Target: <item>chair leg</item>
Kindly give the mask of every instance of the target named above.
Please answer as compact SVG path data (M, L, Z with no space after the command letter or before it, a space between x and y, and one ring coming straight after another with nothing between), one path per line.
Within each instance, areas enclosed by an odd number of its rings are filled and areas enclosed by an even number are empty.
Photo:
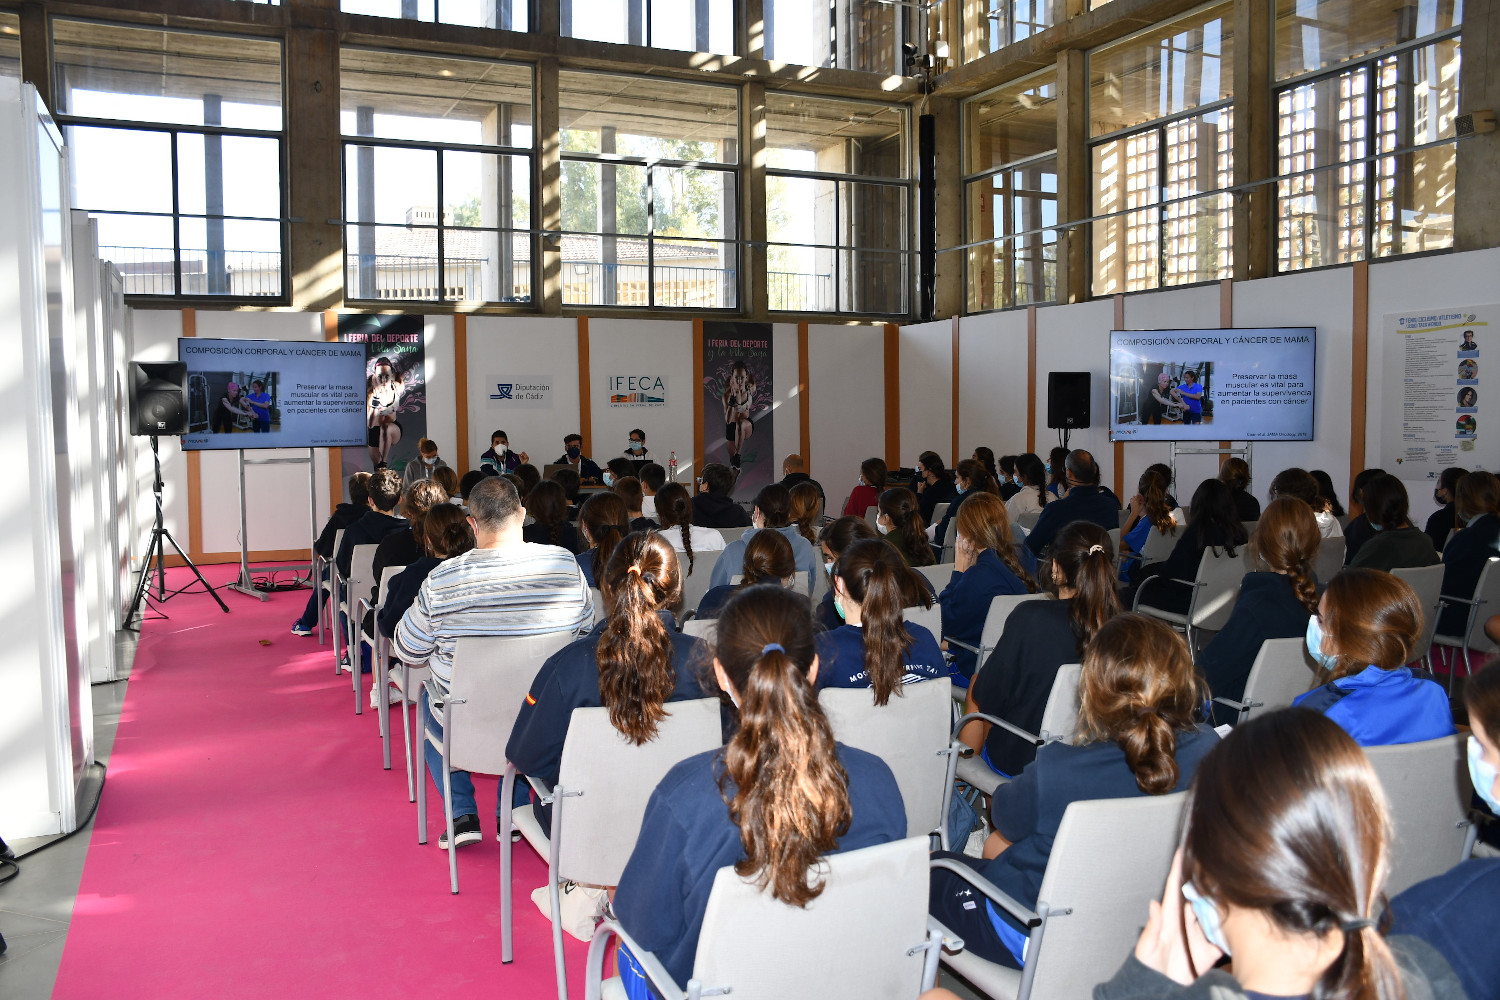
M362 643L359 628L354 620L358 608L352 608L346 619L346 648L349 654L353 690L355 701L355 714L362 715L363 711L362 672L362 658L360 654Z
M424 743L418 743L417 747L419 754L415 793L415 800L417 804L418 836L418 843L424 846L427 842L427 814L426 791L428 772L425 753L425 747ZM416 721L416 725L424 725L419 707ZM425 741L425 732L420 735Z
M406 756L406 774L409 802L415 802L415 784L414 777L415 771L413 757L413 735L412 726L408 724L408 707L406 693L409 687L409 669L403 664L402 696L400 705L401 723ZM413 723L417 714L413 711Z
M561 820L565 794L560 784L553 787L552 820L549 832L548 886L552 925L555 966L559 1000L568 1000L568 991L560 910L561 906L559 873Z
M456 863L456 849L451 787L451 769L446 754L443 760L444 804L444 810L447 829L448 855L450 874L451 894L457 894L459 890Z
M374 655L376 661L375 668L376 682L378 686L377 703L379 714L379 732L382 745L382 765L385 770L391 770L391 746L389 722L389 673L387 660L384 654L382 638L377 634Z
M516 776L514 768L508 767L500 786L500 803L501 813L499 827L501 856L500 883L502 936L502 964L512 964L513 957L512 841L510 834L513 828L512 803Z

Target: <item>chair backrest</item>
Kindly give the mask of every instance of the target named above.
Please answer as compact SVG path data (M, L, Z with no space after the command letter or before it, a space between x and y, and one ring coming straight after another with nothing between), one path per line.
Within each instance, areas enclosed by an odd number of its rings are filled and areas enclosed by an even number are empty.
M336 555L341 547L342 540L346 529L341 528L336 530L331 550L334 555L325 561L333 568L332 572L336 573Z
M866 508L864 515L864 519L871 527L875 527L877 522L879 511L878 506L871 506Z
M925 836L940 826L947 761L941 752L950 745L952 710L951 684L944 677L906 685L899 696L893 695L883 707L875 705L871 689L825 688L818 697L838 741L881 757L894 774L907 811L908 836Z
M354 545L351 552L351 570L349 575L347 596L351 606L360 598L368 598L374 588L374 578L373 561L378 543Z
M1460 861L1468 831L1467 809L1473 792L1466 758L1466 739L1462 734L1424 742L1364 748L1367 756L1379 776L1387 798L1394 831L1391 853L1391 871L1385 891L1393 896L1416 883L1444 872Z
M1346 551L1345 539L1341 536L1322 539L1313 566L1317 582L1321 585L1325 585L1343 568Z
M1063 1000L1091 996L1094 986L1111 978L1135 944L1152 899L1159 899L1173 858L1186 792L1168 795L1077 801L1069 805L1057 833L1039 891L1037 910L1071 911L1047 920L1041 945L1028 953L1027 965L1035 964L1031 1000Z
M1019 524L1029 532L1034 528L1040 516L1041 511L1027 511L1020 514L1016 519Z
M683 623L681 630L683 634L701 638L711 638L717 625L717 619L707 619L695 618Z
M1126 504L1119 512L1118 519L1118 524L1122 529L1131 516L1130 504Z
M940 502L934 506L931 522L935 524L941 522L951 504L950 502Z
M709 589L713 570L724 550L713 550L704 552L695 552L692 572L688 573L688 562L684 553L678 552L681 576L683 583L683 611L695 610Z
M1484 631L1484 623L1491 617L1500 612L1500 558L1492 557L1486 562L1472 597L1479 602L1477 612L1471 616L1472 623L1467 640L1467 647L1474 651L1489 653L1500 651L1500 645L1488 638Z
M747 529L741 526L715 529L721 534L726 544L740 539Z
M607 707L574 708L561 755L558 783L553 790L582 793L553 800L554 825L558 833L558 873L562 878L594 885L616 886L636 844L647 801L668 770L684 759L722 746L719 700L707 698L669 703L654 740L635 746L611 724Z
M1239 545L1231 556L1226 549L1210 546L1204 549L1196 580L1204 585L1195 589L1190 623L1194 628L1217 631L1222 629L1227 622L1237 601L1240 585L1248 570L1246 545Z
M1242 703L1259 703L1241 718L1257 712L1264 713L1291 706L1295 698L1317 685L1316 666L1307 651L1304 638L1264 639L1247 677Z
M1164 534L1153 526L1151 527L1142 546L1141 555L1143 564L1147 564L1166 560L1170 555L1179 538L1179 529L1175 524Z
M575 639L574 633L565 631L534 636L506 637L460 637L456 641L449 692L456 703L451 706L450 759L453 768L485 774L503 774L506 765L505 750L516 716L543 661Z
M1409 657L1409 662L1422 659L1430 649L1438 618L1438 606L1445 567L1440 563L1424 567L1400 567L1393 569L1392 573L1412 586L1418 597L1423 611L1424 623L1422 632Z
M1245 530L1248 537L1253 538L1258 527L1258 520L1251 521L1242 521L1242 526Z
M1120 551L1120 544L1122 536L1122 529L1118 528L1108 529L1107 533L1111 543L1111 547L1117 558Z
M383 568L377 599L378 606L384 606L390 583L393 578L406 570L408 566L402 565L391 565Z
M862 1000L909 1000L920 992L925 953L911 950L925 942L929 883L927 839L922 836L833 855L818 866L824 879L822 892L803 909L787 905L729 867L719 869L706 906L692 976L707 987L732 989L733 1000L778 1000L789 997L858 997Z
M955 568L954 563L936 563L931 565L920 567L915 567L916 572L925 577L932 586L934 595L941 593L950 581Z
M982 666L989 653L997 646L1007 620L1012 612L1018 605L1027 601L1054 599L1047 593L1015 595L1001 595L993 598L985 619L980 642L981 650L979 666Z
M945 535L945 540L940 553L939 564L956 564L956 547L958 531L956 522L950 522L950 528Z
M932 633L935 639L942 640L942 608L935 602L930 608L923 608L918 606L903 608L902 613L903 617L906 622L922 626Z
M1043 714L1037 736L1049 740L1071 740L1077 728L1079 709L1081 664L1063 664L1057 671Z
M594 607L593 621L596 625L607 617L607 613L602 595L602 591L597 587L590 588Z

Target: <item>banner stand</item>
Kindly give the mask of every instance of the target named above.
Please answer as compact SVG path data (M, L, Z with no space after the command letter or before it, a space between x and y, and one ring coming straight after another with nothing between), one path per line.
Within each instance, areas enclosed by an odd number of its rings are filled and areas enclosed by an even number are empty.
M226 586L230 589L257 598L263 602L269 600L268 593L254 586L249 563L246 492L246 467L270 465L304 465L308 467L309 479L310 519L309 562L258 567L262 570L307 570L306 578L296 583L309 588L314 586L312 556L318 532L316 490L315 449L308 447L306 457L283 457L259 459L247 459L243 449L238 450L239 513L240 517L240 574L237 581Z

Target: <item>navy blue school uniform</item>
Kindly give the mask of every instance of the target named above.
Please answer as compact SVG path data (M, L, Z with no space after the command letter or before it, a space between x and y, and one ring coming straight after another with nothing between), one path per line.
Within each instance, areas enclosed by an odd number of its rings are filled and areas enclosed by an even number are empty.
M975 676L970 694L979 711L1003 719L1030 733L1038 732L1059 667L1082 660L1070 618L1072 600L1027 600L1013 609L992 653ZM1036 746L998 726L991 726L982 755L991 768L1006 776L1018 775L1036 756Z
M1053 500L1043 507L1036 524L1027 536L1026 545L1036 555L1040 555L1064 526L1077 521L1091 522L1099 525L1107 531L1119 528L1120 501L1111 490L1097 485L1079 485L1071 488L1065 497Z
M1473 520L1455 534L1441 554L1444 571L1441 594L1468 599L1473 597L1488 558L1500 556L1500 518L1492 514L1485 514ZM1467 628L1470 609L1467 605L1455 604L1443 607L1437 629L1438 634L1449 636L1462 636Z
M816 649L819 659L817 687L868 688L873 685L866 672L864 634L861 626L845 624L834 630L817 633ZM906 684L947 676L948 670L937 641L925 627L908 622L903 625L912 642L905 656L906 670L901 683Z
M1171 581L1196 579L1204 550L1210 546L1225 549L1229 538L1221 528L1215 527L1208 530L1206 539L1200 529L1201 525L1190 525L1182 531L1168 558L1139 568L1129 574L1136 585L1136 591L1148 579L1159 577L1164 578L1149 588L1145 602L1152 607L1181 614L1187 612L1191 598L1191 587ZM1235 552L1241 552L1248 542L1242 541L1234 544ZM1122 603L1129 607L1132 602L1122 597Z
M686 983L691 976L708 897L717 871L745 859L739 828L730 817L726 799L734 797L735 785L726 779L722 794L718 783L723 770L722 749L698 754L672 767L649 799L634 851L620 879L613 906L621 925L642 948L652 952L678 984ZM847 775L851 814L850 828L838 841L832 853L855 850L905 838L907 825L905 808L894 778L883 760L863 751L836 743L836 754Z
M815 623L820 630L831 631L842 627L844 623L838 613L833 601L834 591L831 583L829 588L825 590L814 612ZM914 576L922 584L924 595L935 602L936 598L931 581L923 574L918 573ZM909 596L907 606L916 606L924 602L918 600L911 600Z
M919 508L924 524L931 524L933 514L937 505L946 502L951 504L958 495L955 484L951 479L940 478L937 482L924 486L921 492L917 494Z
M1009 570L993 550L985 549L966 572L954 571L949 582L937 599L942 609L942 630L945 637L954 638L973 646L978 646L992 599L997 596L1027 594L1027 589L1022 580ZM950 643L949 653L952 657L951 672L955 682L966 685L976 668L977 655Z
M722 610L736 591L747 584L743 582L739 584L728 584L710 588L705 594L696 610L696 618L701 619L717 619ZM782 583L778 578L767 576L754 581L754 585L773 583L778 585Z
M1493 995L1500 980L1500 949L1495 948L1495 928L1500 925L1500 859L1486 858L1466 860L1443 874L1410 887L1392 900L1389 907L1393 920L1389 933L1418 936L1442 954L1464 985L1468 997L1476 999Z
M388 638L393 638L396 626L414 601L428 575L442 560L429 556L422 556L392 577L387 588L386 600L379 613L377 622L380 632Z
M1371 665L1359 673L1340 678L1297 697L1293 705L1321 712L1337 723L1362 747L1416 743L1449 736L1456 733L1446 692L1426 671L1413 671L1408 667L1387 670Z
M1297 596L1290 577L1275 572L1252 572L1243 577L1237 601L1225 626L1199 654L1197 666L1208 685L1212 696L1238 701L1242 699L1249 673L1264 641L1268 639L1302 637L1305 633L1310 612Z
M369 508L360 519L347 526L336 554L335 561L340 575L347 579L351 570L353 548L357 545L377 544L389 534L408 525L406 520L398 516Z
M583 552L577 553L575 557L581 571L589 587L596 588L600 585L596 581L595 563L595 554L597 550L592 547Z
M976 491L972 488L960 493L955 485L953 496L943 518L938 524L935 530L933 540L934 545L940 549L945 543L946 534L962 503Z
M505 754L519 772L552 785L557 781L563 747L574 708L602 706L596 649L608 622L600 622L588 633L552 655L543 664L520 708ZM668 702L706 698L697 678L697 653L702 643L697 638L672 631L674 624L670 614L662 611L660 616L671 633L671 665L677 680ZM550 827L550 809L533 804L544 829Z

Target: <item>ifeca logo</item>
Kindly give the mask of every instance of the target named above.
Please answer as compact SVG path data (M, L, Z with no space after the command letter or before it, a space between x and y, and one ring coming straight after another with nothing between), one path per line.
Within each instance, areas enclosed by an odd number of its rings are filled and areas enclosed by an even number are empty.
M645 407L652 408L667 406L667 384L665 375L653 374L638 374L636 375L611 375L608 380L608 398L610 407Z
M502 410L517 409L551 409L555 379L551 375L508 374L486 376L486 382L490 390L487 394L488 407Z

